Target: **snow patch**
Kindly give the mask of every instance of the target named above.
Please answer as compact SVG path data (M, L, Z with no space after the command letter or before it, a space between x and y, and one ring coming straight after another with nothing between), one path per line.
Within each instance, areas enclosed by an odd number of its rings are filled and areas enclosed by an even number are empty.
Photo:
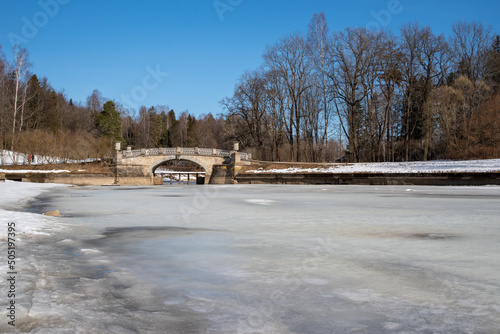
M19 173L70 173L70 171L68 170L12 170L0 169L0 173L10 174Z
M398 323L390 322L385 322L384 325L384 329L387 330L397 330L401 329L402 325Z
M23 204L46 191L53 189L53 188L67 186L65 185L45 183L39 183L17 182L8 180L0 184L0 207L9 206L19 204Z
M329 284L330 283L328 280L320 278L311 278L307 279L304 279L304 282L311 285L320 286L324 286Z
M81 249L80 251L83 253L91 254L95 254L102 253L101 251L94 249Z
M500 159L490 159L486 160L456 161L444 160L413 162L394 162L372 163L339 164L327 165L325 167L307 168L294 167L279 169L273 169L265 170L261 168L253 170L246 171L246 173L251 173L258 174L262 173L285 174L310 173L326 173L330 174L351 173L435 173L458 172L500 172Z
M267 206L269 206L274 204L275 202L274 200L260 199L248 199L244 201L251 204Z
M54 157L28 154L10 151L11 150L0 150L0 165L27 165L29 164L34 165L49 164L56 163L54 164L69 163L74 163L89 162L98 161L101 159L94 159L90 158L82 160L60 159L62 158Z

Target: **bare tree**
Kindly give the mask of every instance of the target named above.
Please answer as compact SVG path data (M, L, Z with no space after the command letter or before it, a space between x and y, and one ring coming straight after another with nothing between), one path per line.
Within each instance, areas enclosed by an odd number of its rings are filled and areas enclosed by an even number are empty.
M376 32L372 32L362 28L352 29L348 28L343 31L334 34L329 60L330 61L328 75L335 92L335 101L337 112L343 131L347 138L348 142L348 150L353 161L360 161L361 157L360 144L364 113L363 110L363 104L369 92L366 88L366 80L369 74L373 69L375 58L372 53L374 45L373 42Z
M322 118L322 112L324 112L323 95L324 92L322 88L321 80L317 72L311 76L309 84L310 88L304 93L303 114L303 127L302 131L303 141L302 156L305 161L317 162L322 160L323 150L327 148L324 139L324 132L321 128Z
M444 152L450 147L456 146L458 135L457 130L459 129L457 115L460 115L465 105L465 100L463 94L458 90L448 86L445 86L434 89L432 92L429 101L427 102L430 115L437 120L435 121L433 134L435 132L436 139L441 147L440 150Z
M420 67L422 82L423 80L421 96L422 123L423 149L423 161L428 159L433 120L433 114L426 113L429 109L425 108L429 95L433 88L439 84L444 82L447 75L448 61L449 57L448 46L446 41L443 35L435 36L430 27L425 27L418 31L418 37L417 56Z
M248 139L244 140L243 145L251 147L263 147L266 141L266 131L265 127L266 113L266 89L263 74L258 70L253 72L247 72L241 77L240 82L236 85L235 92L232 98L223 100L222 105L228 111L230 115L239 117L243 121L244 127L244 131L247 135Z
M330 39L328 35L329 31L326 19L324 13L315 13L309 25L308 46L312 59L319 74L321 86L321 94L323 114L323 123L324 131L322 137L323 144L328 143L328 133L331 110L330 103L332 99L329 95L330 91L327 84L327 57L330 47Z
M92 94L87 97L87 108L94 119L102 111L104 102L105 102L105 99L100 91L96 89L94 89L92 93Z
M457 73L465 75L474 82L480 79L484 79L487 75L488 70L487 65L488 56L490 49L493 44L494 40L491 27L485 27L482 23L474 22L468 22L460 21L452 25L452 35L450 39L450 43L452 47L454 55L454 62Z
M31 65L29 61L29 55L27 50L17 45L13 46L14 60L14 72L15 88L14 99L12 133L11 150L14 150L16 127L17 115L20 108L20 104L24 106L22 99L23 95L22 96L23 92L26 92L28 82L27 81L28 72Z
M418 24L413 22L402 26L400 30L401 31L400 40L400 46L404 56L402 60L403 68L402 85L403 83L402 117L401 136L404 142L404 161L410 161L410 148L416 136L417 129L422 126L422 117L421 112L418 108L420 100L418 100L418 91L419 61L418 48L420 41L420 28Z
M7 133L10 132L10 120L11 108L9 104L10 100L10 96L8 88L9 84L7 76L8 69L10 65L6 59L0 44L0 138L2 138L1 149L5 148L8 143L7 137ZM4 153L2 149L0 153Z
M287 93L286 91L284 82L276 70L269 70L265 72L266 90L267 94L266 105L267 112L266 125L271 142L270 149L271 149L270 156L272 160L277 161L287 160L293 153L288 154L284 149L284 146L287 141L291 147L290 139L292 139L289 135L292 131L292 124L289 124L287 115L288 105Z
M283 82L286 91L287 105L287 114L289 122L292 131L288 134L289 141L292 146L292 160L299 161L300 157L301 131L302 105L305 91L310 88L308 80L312 70L311 63L307 53L307 43L303 36L299 34L293 34L289 36L281 39L278 43L267 47L264 55L264 59L266 67L277 75Z
M401 84L402 78L402 64L403 55L399 48L397 39L391 32L385 31L380 46L380 55L379 59L380 73L378 82L381 95L382 113L378 123L379 131L377 139L378 143L378 157L383 161L394 161L394 140L395 136L394 131L396 120L396 116L394 110L394 106L397 101L398 88Z
M500 87L500 35L496 35L496 36L489 52L488 53L487 62L488 74L486 78L487 82L495 91L499 91Z

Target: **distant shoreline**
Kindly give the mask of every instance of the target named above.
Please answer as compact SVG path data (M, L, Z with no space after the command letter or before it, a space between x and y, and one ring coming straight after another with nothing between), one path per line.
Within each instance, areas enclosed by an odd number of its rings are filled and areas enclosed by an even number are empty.
M238 184L275 184L320 185L387 185L391 186L400 185L417 185L440 186L475 186L500 185L500 172L455 173L454 172L442 173L367 173L360 172L356 173L311 173L307 174L297 173L271 173L249 174L241 174L236 176L236 180Z
M438 160L423 162L342 163L328 164L252 161L250 165L240 167L232 176L222 180L227 184L235 183L242 184L304 184L361 185L424 185L459 186L500 185L500 159L490 159L488 160L454 161L448 160ZM115 177L112 166L99 163L86 164L19 166L1 166L0 171L0 180L9 180L39 183L54 183L78 185L107 185L118 184L135 186L153 185L153 176L137 177Z

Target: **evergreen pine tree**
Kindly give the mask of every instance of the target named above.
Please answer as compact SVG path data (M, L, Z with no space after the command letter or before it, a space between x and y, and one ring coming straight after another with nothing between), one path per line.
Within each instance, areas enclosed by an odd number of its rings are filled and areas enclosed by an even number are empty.
M123 139L121 135L121 130L120 115L116 109L115 103L113 101L109 101L104 104L102 113L101 111L96 119L96 126L101 136L107 137L115 141L119 141L123 143Z

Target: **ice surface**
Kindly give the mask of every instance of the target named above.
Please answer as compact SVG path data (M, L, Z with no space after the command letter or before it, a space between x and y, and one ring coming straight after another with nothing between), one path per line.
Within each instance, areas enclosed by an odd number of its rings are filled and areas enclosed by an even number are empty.
M81 329L97 333L496 333L500 327L500 243L500 187L376 187L354 186L237 186L110 187L52 188L41 197L39 211L60 209L65 218L44 217L36 213L1 211L0 217L19 221L39 221L48 235L29 234L23 237L18 332L39 333L74 333ZM0 331L6 330L5 323L0 323Z

